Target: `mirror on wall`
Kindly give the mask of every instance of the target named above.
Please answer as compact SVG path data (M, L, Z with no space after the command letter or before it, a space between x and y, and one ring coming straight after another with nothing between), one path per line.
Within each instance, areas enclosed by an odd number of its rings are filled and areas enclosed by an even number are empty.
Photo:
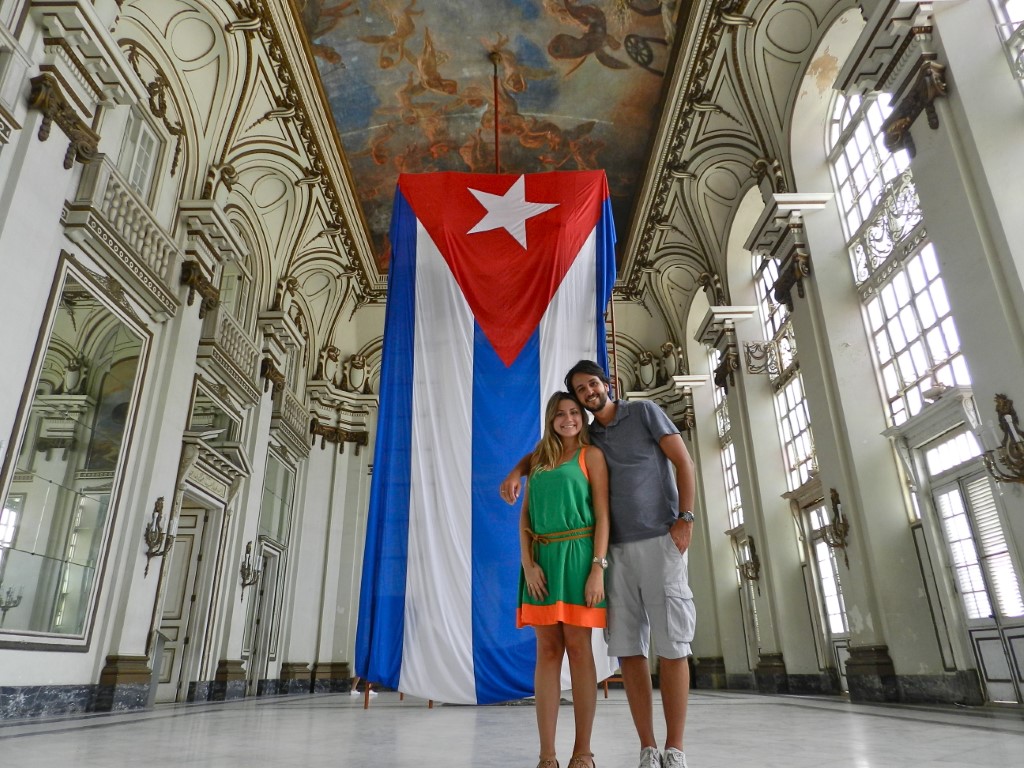
M0 516L0 633L14 632L66 636L84 636L97 585L97 567L102 558L107 526L138 396L140 365L146 338L122 318L105 296L69 270L64 276L33 397L22 425L22 436L11 447L18 451Z

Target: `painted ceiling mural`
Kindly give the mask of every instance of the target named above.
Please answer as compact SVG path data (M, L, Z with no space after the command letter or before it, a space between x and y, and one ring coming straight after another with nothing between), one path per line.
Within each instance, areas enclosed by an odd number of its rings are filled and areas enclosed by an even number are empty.
M303 21L372 236L379 264L386 269L389 252L387 236L397 174L442 171L495 172L495 113L500 138L497 160L503 173L604 169L608 175L620 244L626 239L628 217L646 165L649 143L661 105L660 97L678 5L675 0L306 0L299 0Z

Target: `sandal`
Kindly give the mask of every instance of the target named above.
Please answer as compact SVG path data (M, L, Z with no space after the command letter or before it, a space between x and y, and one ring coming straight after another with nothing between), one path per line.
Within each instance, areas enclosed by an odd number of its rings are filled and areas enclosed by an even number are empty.
M557 759L553 758L541 758L537 765L537 768L560 768Z
M572 756L567 768L596 768L596 764L593 753L581 753ZM589 763L587 761L589 757Z

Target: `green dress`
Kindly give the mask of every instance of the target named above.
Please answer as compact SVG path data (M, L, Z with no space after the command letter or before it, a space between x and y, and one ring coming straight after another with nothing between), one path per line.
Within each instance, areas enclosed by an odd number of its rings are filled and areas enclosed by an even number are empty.
M594 513L591 491L582 447L571 459L550 470L536 471L529 476L527 487L530 528L538 540L534 542L534 559L544 572L548 594L543 601L534 600L528 592L524 575L520 572L517 626L565 624L602 628L606 626L606 602L589 609L586 605L585 584L592 570Z

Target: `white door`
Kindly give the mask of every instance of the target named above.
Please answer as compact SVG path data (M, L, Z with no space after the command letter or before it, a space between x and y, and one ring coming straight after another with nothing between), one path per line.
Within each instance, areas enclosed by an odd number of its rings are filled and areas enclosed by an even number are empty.
M266 679L270 660L276 651L277 624L279 620L276 609L277 605L277 586L280 561L280 553L266 542L262 542L262 553L263 567L259 581L253 587L256 591L253 597L252 608L249 615L251 644L247 665L247 695L257 695L259 682Z
M1021 671L1024 667L1024 601L1021 593L1020 578L1007 545L990 481L985 474L976 474L934 489L934 500L949 550L950 563L963 604L971 643L988 697L994 703L1022 704L1022 684Z
M188 682L183 676L184 662L188 656L193 639L189 635L190 622L196 602L196 592L201 562L202 539L205 526L206 510L182 506L179 522L166 574L167 582L159 632L166 638L160 662L160 673L156 701L162 703L186 700Z

